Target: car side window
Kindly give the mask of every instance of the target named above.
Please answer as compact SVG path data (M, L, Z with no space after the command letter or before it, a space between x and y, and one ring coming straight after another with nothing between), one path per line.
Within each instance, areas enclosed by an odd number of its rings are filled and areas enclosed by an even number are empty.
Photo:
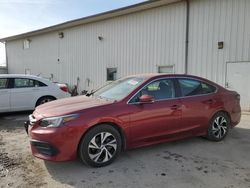
M0 78L0 89L6 89L8 86L8 79L6 78Z
M216 87L213 86L209 84L202 82L201 84L203 89L203 93L205 94L212 93L216 91Z
M175 97L175 92L173 79L161 79L163 80L158 80L151 83L146 86L139 91L133 98L130 102L131 103L139 102L139 98L143 95L148 95L153 96L155 100L157 100L170 99Z
M47 85L39 81L31 79L23 78L15 78L14 81L14 88L23 88L38 87L43 87L47 86Z
M178 79L179 84L182 95L183 96L192 96L206 94L210 93L215 92L216 88L215 87L204 82L198 80L188 79Z
M24 88L35 87L35 81L30 79L22 78L15 78L14 81L14 88Z

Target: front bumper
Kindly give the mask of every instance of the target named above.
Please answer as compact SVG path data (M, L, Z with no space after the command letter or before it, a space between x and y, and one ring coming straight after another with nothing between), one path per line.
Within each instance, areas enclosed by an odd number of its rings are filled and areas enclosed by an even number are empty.
M59 152L57 148L46 142L39 141L35 140L31 140L30 142L31 146L35 148L40 154L47 156L52 156L50 157L56 156Z
M80 126L63 126L59 128L46 128L40 127L38 122L33 123L35 122L30 123L30 121L28 121L24 123L25 130L31 138L30 144L31 146L32 154L36 157L44 160L55 161L65 161L72 160L76 159L77 155L77 152L78 144L80 140L82 135L78 128L76 128Z

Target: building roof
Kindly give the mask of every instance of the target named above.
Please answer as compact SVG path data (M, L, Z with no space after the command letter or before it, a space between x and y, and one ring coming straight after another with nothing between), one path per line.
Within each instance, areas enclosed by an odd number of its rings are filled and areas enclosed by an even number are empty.
M21 39L37 35L55 31L59 31L64 29L81 25L85 24L99 21L112 18L141 11L161 6L181 1L184 1L182 0L151 0L137 4L121 8L98 14L77 19L48 27L40 29L25 33L8 37L7 37L0 39L0 42L5 42L14 40L19 39Z

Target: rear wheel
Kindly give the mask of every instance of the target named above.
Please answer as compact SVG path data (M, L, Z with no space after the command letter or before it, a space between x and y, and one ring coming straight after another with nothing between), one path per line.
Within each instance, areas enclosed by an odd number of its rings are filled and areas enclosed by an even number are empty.
M113 127L109 125L105 124L92 128L86 135L85 135L80 144L79 151L79 155L81 160L88 165L95 167L100 167L105 166L113 162L117 156L118 156L121 151L122 142L120 133Z
M36 104L36 106L38 106L51 101L55 100L55 98L54 97L46 96L48 97L43 97L38 100Z
M219 112L215 114L211 120L210 123L208 130L208 134L207 136L209 140L216 141L220 141L224 139L228 133L230 121L230 119L226 113L222 112Z

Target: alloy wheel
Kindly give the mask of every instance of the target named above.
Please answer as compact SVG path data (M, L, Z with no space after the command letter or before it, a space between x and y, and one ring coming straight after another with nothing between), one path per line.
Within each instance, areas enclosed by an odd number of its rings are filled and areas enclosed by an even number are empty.
M111 133L107 132L102 132L97 134L90 140L90 141L88 145L88 154L91 160L97 163L104 163L108 161L115 155L117 147L117 141L115 137Z
M220 116L219 116L215 118L212 126L212 133L215 137L219 139L223 137L227 132L227 124L228 124L226 119L224 118L226 117Z

